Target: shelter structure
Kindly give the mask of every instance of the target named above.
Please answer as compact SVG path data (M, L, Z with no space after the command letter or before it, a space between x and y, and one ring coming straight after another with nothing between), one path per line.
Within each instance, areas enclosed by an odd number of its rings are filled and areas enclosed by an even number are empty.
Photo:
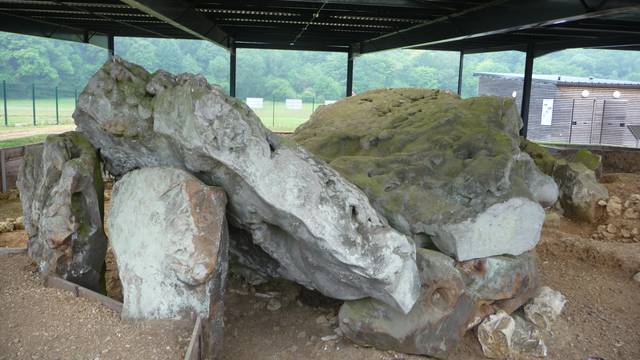
M204 39L230 50L230 93L235 96L235 49L250 48L334 51L346 53L347 77L345 95L352 95L353 58L361 54L399 48L460 51L459 75L462 71L464 54L493 51L518 50L526 52L521 111L525 124L528 119L534 57L571 47L640 50L640 3L636 0L279 0L269 1L247 0L109 0L85 1L0 0L0 30L90 43L108 48L113 53L113 36Z
M640 125L640 82L557 75L543 75L533 74L532 79L528 133L530 139L551 142L586 144L597 144L636 147L637 141L629 126ZM476 72L475 76L479 77L478 95L513 96L519 105L522 98L523 74Z

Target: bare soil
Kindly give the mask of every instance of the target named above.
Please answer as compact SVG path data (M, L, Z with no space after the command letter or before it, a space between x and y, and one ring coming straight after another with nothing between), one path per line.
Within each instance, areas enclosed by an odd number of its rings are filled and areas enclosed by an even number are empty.
M640 360L640 283L632 281L631 276L640 270L640 242L602 241L592 238L598 224L575 223L550 211L537 249L542 283L563 293L568 301L560 318L553 328L554 336L549 345L549 359L585 360L590 357L611 360ZM31 359L31 355L45 359L68 358L114 358L142 359L171 358L180 352L172 352L184 344L185 331L162 326L161 334L158 327L123 322L113 313L97 304L69 296L60 291L42 288L23 254L0 257L0 359ZM224 360L293 359L327 360L332 359L356 360L373 359L424 359L420 357L360 347L336 335L338 303L330 302L310 305L315 300L325 299L300 295L300 287L284 282L275 282L253 288L234 276L229 279L225 301L225 328ZM604 179L610 193L623 199L634 193L640 193L640 174L615 174ZM468 332L450 360L483 359L481 349L473 332ZM31 301L31 293L46 299L46 306L63 311L45 311L45 305ZM63 335L52 336L60 324L73 329ZM171 355L152 353L167 346L171 347ZM112 258L108 262L113 270L116 261ZM110 296L117 281L112 278ZM15 309L24 309L21 315L14 315ZM0 203L0 219L3 215L4 204ZM0 246L5 236L12 233L0 234ZM9 211L7 217L19 216ZM32 335L44 331L49 335ZM115 340L115 333L124 334ZM122 343L122 336L130 341Z
M48 126L28 127L17 127L13 129L1 132L0 133L0 141L14 139L36 135L45 134L55 134L73 130L76 128L75 124L66 124L62 125L52 125Z
M0 360L35 359L182 359L190 337L191 324L168 321L155 321L133 322L121 321L118 314L104 307L99 303L76 297L67 291L43 287L33 264L26 255L0 255Z

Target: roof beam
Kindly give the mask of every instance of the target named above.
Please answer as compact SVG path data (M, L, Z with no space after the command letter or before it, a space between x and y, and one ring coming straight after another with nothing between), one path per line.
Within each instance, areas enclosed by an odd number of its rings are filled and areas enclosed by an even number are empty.
M622 13L627 11L640 9L640 4L633 0L611 0L604 2L599 2L601 6L595 9L591 6L584 7L596 1L582 0L495 0L488 3L474 7L425 23L358 43L353 45L357 52L361 54L398 48L406 48L421 47L460 40L505 33L550 25L558 23L605 16Z
M199 13L182 1L160 0L120 0L124 3L139 10L165 22L197 38L204 40L213 42L229 51L234 40L218 27L213 22L203 15Z

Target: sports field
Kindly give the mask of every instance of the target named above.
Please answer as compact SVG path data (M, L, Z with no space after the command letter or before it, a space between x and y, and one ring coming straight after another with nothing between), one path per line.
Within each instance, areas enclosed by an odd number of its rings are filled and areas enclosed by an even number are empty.
M8 126L4 126L5 122L3 105L0 98L0 148L4 148L23 145L42 141L48 133L57 133L74 129L72 115L75 109L75 98L60 98L58 102L58 111L56 117L56 104L55 99L36 99L35 106L35 120L36 126L34 126L33 103L31 99L7 99L7 122ZM266 127L277 132L292 132L299 125L308 120L312 112L318 105L311 102L303 103L301 109L290 109L282 102L263 101L263 108L253 109L263 122Z

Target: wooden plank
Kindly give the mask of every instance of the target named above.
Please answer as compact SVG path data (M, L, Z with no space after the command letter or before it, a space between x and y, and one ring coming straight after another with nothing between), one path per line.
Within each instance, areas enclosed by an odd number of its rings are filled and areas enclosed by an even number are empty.
M202 317L197 317L192 334L189 345L185 354L184 360L201 360L202 335Z
M27 248L8 248L0 247L0 255L14 254L27 253Z
M100 302L104 306L120 314L122 310L122 303L103 295L78 285L56 276L49 276L45 278L45 287L56 288L72 292L76 297L80 297Z
M4 149L0 149L0 169L2 180L2 192L6 192L8 190L7 183L7 177L5 153Z

